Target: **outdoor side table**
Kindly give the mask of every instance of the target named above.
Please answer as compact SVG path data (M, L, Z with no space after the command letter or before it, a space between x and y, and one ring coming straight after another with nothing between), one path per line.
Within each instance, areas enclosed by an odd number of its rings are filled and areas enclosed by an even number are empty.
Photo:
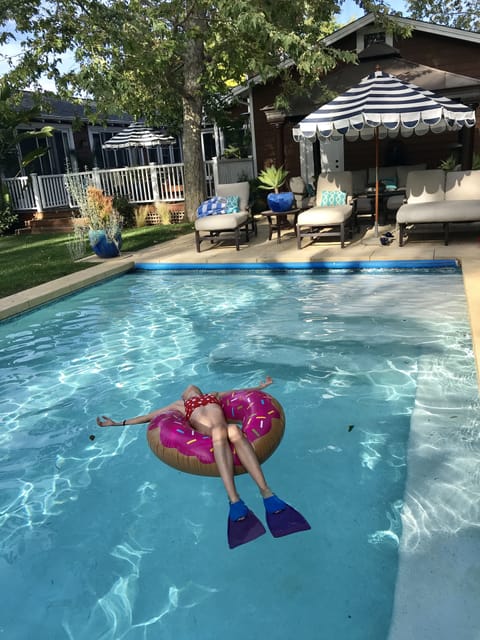
M262 211L261 214L266 217L269 225L269 239L270 241L275 230L277 233L277 243L281 243L281 230L292 229L296 232L296 225L298 216L301 210L298 208L294 208L287 211L281 212L277 212L270 210ZM288 216L293 216L293 223L288 218Z

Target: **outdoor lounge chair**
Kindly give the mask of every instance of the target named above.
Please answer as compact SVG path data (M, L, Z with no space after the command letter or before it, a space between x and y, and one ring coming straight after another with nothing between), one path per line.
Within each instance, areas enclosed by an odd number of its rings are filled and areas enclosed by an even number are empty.
M212 242L219 237L220 233L227 233L234 234L234 238L236 250L240 249L241 231L245 231L245 241L249 242L249 224L252 230L256 235L256 223L254 219L251 215L248 207L250 188L249 182L237 182L239 183L217 184L216 189L216 194L218 197L239 196L239 207L240 211L237 213L229 213L205 216L195 220L195 240L197 252L200 252L200 245L203 240L209 240Z
M297 220L297 248L301 248L302 237L310 237L315 240L325 236L339 235L342 249L344 245L346 227L352 233L351 222L353 209L352 200L352 171L338 171L320 174L317 185L316 198L316 206L300 213Z

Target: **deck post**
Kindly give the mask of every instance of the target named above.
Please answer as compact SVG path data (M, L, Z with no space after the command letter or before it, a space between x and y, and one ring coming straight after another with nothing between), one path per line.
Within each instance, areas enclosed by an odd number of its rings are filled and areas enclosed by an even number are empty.
M154 203L161 201L160 191L158 181L157 165L154 163L149 163L150 171L150 182L151 180L153 199Z
M92 170L93 182L95 186L96 187L101 190L102 190L101 178L100 175L99 168L97 167L93 167Z
M218 158L216 156L211 159L212 165L212 171L214 186L214 193L216 193L216 187L219 183L220 182L219 177Z
M34 196L35 206L37 213L43 213L43 204L39 182L37 173L30 174L32 182L32 187Z

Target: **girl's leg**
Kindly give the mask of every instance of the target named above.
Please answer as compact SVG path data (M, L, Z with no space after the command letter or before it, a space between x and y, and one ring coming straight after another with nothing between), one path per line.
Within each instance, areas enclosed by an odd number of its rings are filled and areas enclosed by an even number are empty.
M234 445L236 452L243 466L257 485L263 498L267 498L273 495L273 493L268 486L259 462L254 450L252 446L236 424L228 424L227 428L229 441Z
M233 457L228 438L226 426L218 425L211 429L209 434L212 439L215 459L219 472L227 493L230 502L234 503L240 500L234 481L234 470Z

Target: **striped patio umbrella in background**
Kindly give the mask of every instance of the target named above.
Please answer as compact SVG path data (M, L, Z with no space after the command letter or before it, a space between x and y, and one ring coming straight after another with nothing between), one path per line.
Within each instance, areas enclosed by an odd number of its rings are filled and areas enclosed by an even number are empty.
M124 129L114 135L102 145L104 149L115 149L139 147L155 147L159 145L167 145L175 142L175 138L164 134L140 122L133 122Z
M377 68L375 72L362 79L359 83L316 110L299 122L293 131L294 139L321 140L344 138L351 140L376 138L375 226L375 234L378 235L378 212L379 190L378 172L379 158L379 139L387 137L422 135L428 132L441 133L475 125L475 112L467 106L436 95L411 83L404 83L394 76L383 72Z

